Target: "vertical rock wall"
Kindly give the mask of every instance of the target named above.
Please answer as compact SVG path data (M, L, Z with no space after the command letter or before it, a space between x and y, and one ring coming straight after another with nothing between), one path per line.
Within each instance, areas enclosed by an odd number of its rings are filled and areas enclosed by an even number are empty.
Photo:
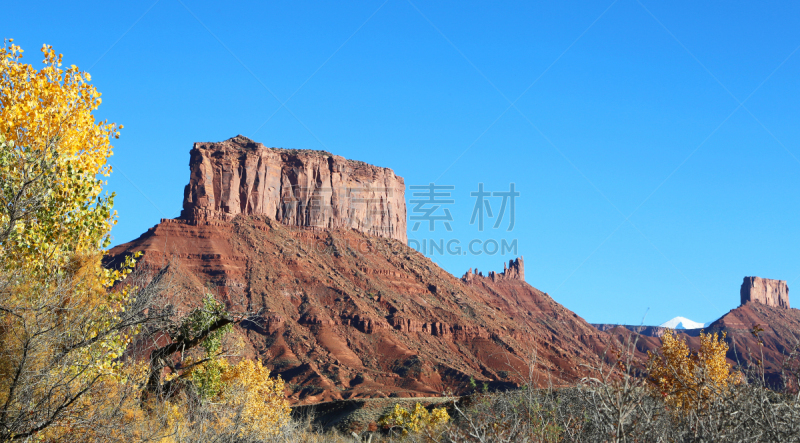
M768 306L790 309L789 298L789 289L786 281L780 280L767 279L758 277L745 277L740 292L742 306L750 301L756 301Z
M265 215L288 225L324 229L351 228L372 235L407 241L404 192L405 187L403 178L395 175L391 169L378 167L332 155L323 151L271 149L241 135L219 143L195 143L191 152L190 167L190 183L186 186L181 218L187 220L229 220L240 214L249 215Z

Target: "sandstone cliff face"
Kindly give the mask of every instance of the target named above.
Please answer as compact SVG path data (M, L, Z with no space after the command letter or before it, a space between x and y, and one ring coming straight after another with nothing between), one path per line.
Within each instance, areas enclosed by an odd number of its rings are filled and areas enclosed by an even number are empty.
M756 301L768 306L790 309L789 298L789 289L786 281L780 280L767 279L758 277L745 277L740 291L741 301L741 305L745 305L747 302Z
M395 175L391 169L372 166L321 151L276 149L267 147L241 135L219 143L196 143L191 151L190 170L190 183L186 186L181 219L194 222L216 220L229 221L238 215L263 215L288 225L321 229L354 229L371 235L407 241L404 191L405 187L403 178Z

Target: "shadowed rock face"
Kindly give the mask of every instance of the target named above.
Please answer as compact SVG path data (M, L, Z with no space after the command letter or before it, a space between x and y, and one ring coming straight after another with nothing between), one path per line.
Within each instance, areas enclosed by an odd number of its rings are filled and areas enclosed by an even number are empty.
M190 170L190 183L186 186L181 218L188 221L231 220L238 215L264 215L287 225L321 229L351 228L372 235L406 241L406 213L404 195L404 180L391 170L345 159L323 151L272 149L240 135L219 143L195 143L191 151Z
M789 289L786 281L780 280L767 279L758 277L745 277L740 291L741 301L741 305L745 305L748 302L758 302L768 306L790 309L789 298Z

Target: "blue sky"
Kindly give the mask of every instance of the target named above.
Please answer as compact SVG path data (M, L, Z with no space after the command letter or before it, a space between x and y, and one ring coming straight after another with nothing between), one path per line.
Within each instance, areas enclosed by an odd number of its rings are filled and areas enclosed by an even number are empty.
M154 2L87 2L78 7L66 2L14 2L4 6L0 30L26 50L27 61L38 65L41 45L46 42L65 55L65 61L90 72L105 101L96 115L126 125L115 151L109 188L115 192L120 221L114 232L114 244L132 240L161 219L178 216L188 173L188 152L194 141L221 141L239 133L274 147L320 149L393 169L411 185L453 185L452 230L409 232L411 239L459 240L464 248L471 239L517 241L518 252L525 256L527 281L591 322L638 323L657 324L679 315L705 323L738 306L741 278L751 275L788 280L790 288L800 280L799 182L800 178L800 33L797 2L663 2L628 0L589 2L429 2L401 0L336 2L212 2L161 0ZM518 191L514 231L469 225L479 182L489 191L507 191L512 182ZM447 271L460 275L469 267L497 271L513 254L432 256Z

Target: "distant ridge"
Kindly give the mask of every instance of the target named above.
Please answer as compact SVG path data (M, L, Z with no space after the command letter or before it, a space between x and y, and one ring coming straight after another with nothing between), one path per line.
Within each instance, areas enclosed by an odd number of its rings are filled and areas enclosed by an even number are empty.
M714 322L702 323L696 322L681 316L672 319L660 325L655 326L649 325L632 325L610 324L591 324L597 329L604 332L608 332L619 327L626 329L632 332L646 336L659 338L669 329L679 331L689 336L695 337L699 335L700 331Z

